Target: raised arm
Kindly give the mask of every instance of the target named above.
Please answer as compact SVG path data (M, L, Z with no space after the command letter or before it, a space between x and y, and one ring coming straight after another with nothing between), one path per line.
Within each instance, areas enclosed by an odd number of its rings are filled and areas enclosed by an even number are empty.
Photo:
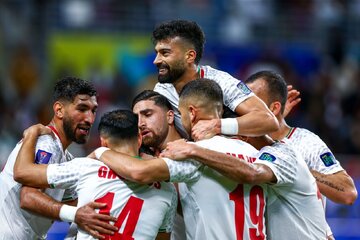
M52 130L40 124L37 124L25 130L23 136L23 142L20 150L17 156L16 161L14 167L14 180L24 185L35 187L44 188L48 188L47 175L46 173L48 164L35 164L35 157L34 153L37 140L38 136L44 134L51 134Z
M351 177L344 171L340 171L333 174L323 174L318 172L312 169L311 171L316 180L319 189L321 193L331 200L337 203L349 205L353 204L357 198L358 194L353 181Z
M193 137L195 141L202 139L209 138L215 135L220 134L232 135L255 136L259 136L267 134L274 131L278 130L279 124L276 118L273 113L269 110L263 101L256 96L251 96L236 107L235 111L238 116L235 120L226 119L224 122L224 119L201 120L193 127L192 132Z
M146 184L151 183L155 181L160 181L169 180L170 176L169 170L167 165L164 160L160 158L156 158L149 160L141 160L137 158L121 153L110 150L107 150L101 154L100 160L108 166L119 175L129 180L142 184Z
M21 208L52 219L73 221L77 223L79 227L90 233L93 236L99 238L103 238L99 233L112 235L117 228L107 222L117 220L113 217L96 213L95 209L106 207L106 204L96 203L90 203L78 209L77 208L68 206L50 197L39 189L23 186L21 191L20 200L20 204ZM46 169L47 171L47 164L34 164L34 153L37 137L41 134L48 134L50 129L40 124L38 124L27 129L24 133L24 137L22 146L18 154L14 169L14 179L21 183L44 188L48 187ZM70 216L66 213L71 212Z
M190 158L198 161L218 171L225 176L237 182L242 183L251 184L272 183L277 181L276 177L270 168L265 165L261 164L251 164L238 158L222 153L210 150L199 146L195 144L191 144L182 139L167 144L167 148L161 153L160 157L168 157L172 159L182 160Z

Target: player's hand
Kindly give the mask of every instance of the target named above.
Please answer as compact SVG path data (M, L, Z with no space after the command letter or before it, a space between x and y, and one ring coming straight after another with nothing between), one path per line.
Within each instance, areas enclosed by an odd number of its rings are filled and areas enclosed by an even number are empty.
M284 112L284 117L285 117L290 113L294 106L296 106L301 100L300 96L300 92L297 90L295 88L294 90L292 85L288 85L287 87L288 93L287 101L286 102Z
M49 134L55 137L53 134L52 130L48 127L41 124L35 124L37 125L33 125L28 128L24 130L23 135L24 138L30 135L34 135L37 136Z
M187 141L183 139L180 139L175 141L167 143L167 145L165 149L161 152L160 157L165 157L170 158L174 160L184 160L190 158L192 150L192 148L196 146L195 144L191 144L187 142Z
M116 227L109 223L110 221L115 222L117 219L111 216L97 213L96 214L95 209L100 209L106 207L106 203L91 202L83 206L78 209L75 216L75 222L78 226L80 228L84 230L94 237L101 239L106 238L101 234L113 235L115 231L118 231L117 227Z
M195 141L206 139L213 137L215 135L219 134L221 130L220 125L220 119L212 119L210 120L201 120L196 123L192 129L191 136Z

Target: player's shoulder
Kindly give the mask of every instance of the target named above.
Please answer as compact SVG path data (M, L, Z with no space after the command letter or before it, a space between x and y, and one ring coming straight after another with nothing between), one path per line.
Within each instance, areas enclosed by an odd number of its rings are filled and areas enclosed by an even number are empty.
M295 128L294 127L293 134L287 138L291 141L296 141L296 144L300 144L303 143L307 145L309 144L316 145L326 145L325 143L318 135L311 131L307 129L303 128L297 128L299 127Z
M210 66L206 65L202 65L198 67L200 67L201 75L202 76L205 78L208 78L217 82L221 82L227 80L222 77L231 78L233 77L228 73L224 71L216 69Z
M287 138L289 138L291 139L292 137L300 139L311 139L313 138L316 139L320 137L313 132L305 128L297 127L296 127L292 129L293 133Z
M272 162L278 159L278 160L290 163L296 163L297 159L299 158L299 154L296 151L291 145L284 142L276 142L270 146L266 146L261 149L260 150L258 154L258 159L263 160L271 161Z
M174 88L173 84L169 83L158 83L160 82L156 83L153 90L160 93L165 90L171 89Z

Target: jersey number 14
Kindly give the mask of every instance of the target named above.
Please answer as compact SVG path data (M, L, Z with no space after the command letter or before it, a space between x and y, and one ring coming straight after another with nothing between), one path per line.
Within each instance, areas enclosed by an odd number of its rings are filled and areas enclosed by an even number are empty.
M119 229L123 229L122 233L117 232L112 236L105 235L105 240L135 240L132 236L139 218L140 214L143 204L144 200L131 196L123 208L119 215L117 220L114 225ZM110 215L110 211L112 207L114 198L114 192L109 192L102 197L95 200L95 202L106 203L106 207L100 210L99 213L103 214ZM124 226L123 225L126 218L127 220Z

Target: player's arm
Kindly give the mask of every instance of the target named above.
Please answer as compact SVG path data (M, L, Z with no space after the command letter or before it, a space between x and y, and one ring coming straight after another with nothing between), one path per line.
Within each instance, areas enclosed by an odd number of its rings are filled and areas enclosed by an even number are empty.
M96 213L95 209L106 207L106 204L96 203L90 203L78 209L74 207L67 207L62 203L55 200L40 190L31 187L23 186L21 191L20 200L20 204L21 208L52 219L63 220L71 220L77 223L79 227L90 233L93 237L102 238L102 236L98 233L107 234L111 234L118 229L107 222L117 220L113 217ZM46 175L47 164L34 164L34 152L37 138L40 133L48 133L46 126L40 125L36 125L27 129L24 133L23 145L18 154L14 169L14 179L29 183L34 186L43 187L49 186ZM69 216L68 212L72 213L72 216ZM34 167L38 171L33 171ZM67 212L63 210L67 208ZM24 168L22 167L24 162Z
M321 193L331 200L337 203L349 205L353 204L357 198L358 194L353 181L351 177L344 170L331 174L323 174L318 172L312 169L311 171L316 180L319 189Z
M104 238L99 234L108 234L113 235L117 228L106 222L113 221L117 220L111 216L99 214L95 212L96 209L100 209L106 207L106 203L91 202L77 209L76 207L69 207L66 209L72 209L77 212L74 217L74 221L80 228L85 230L93 236L97 238ZM40 190L32 187L23 186L21 190L20 197L20 207L25 210L27 210L34 213L51 219L65 221L62 217L66 217L66 212L60 213L62 208L64 204L55 200L44 193Z
M34 152L38 136L44 134L50 134L52 133L51 129L44 126L40 124L37 124L25 130L23 136L23 143L18 154L14 167L14 180L24 185L35 187L44 188L48 188L49 186L47 179L47 164L35 164L35 159Z
M178 160L188 159L189 158L194 159L216 170L225 176L237 182L241 183L250 184L273 183L277 181L276 177L272 170L268 166L261 164L251 164L238 158L229 155L204 148L195 144L191 144L182 139L167 144L166 150L162 152L160 156Z
M165 161L160 158L156 158L149 160L141 160L137 158L121 153L110 150L107 150L100 155L102 156L98 156L99 160L100 160L108 166L119 175L127 179L138 183L143 184L151 183L155 181L162 181L169 180L170 176L169 170L167 165Z
M279 124L276 118L272 112L268 109L264 102L254 95L248 98L237 106L235 110L236 114L240 117L235 118L204 120L199 121L192 129L192 136L194 140L198 140L211 137L218 134L232 135L253 136L259 136L278 130Z

